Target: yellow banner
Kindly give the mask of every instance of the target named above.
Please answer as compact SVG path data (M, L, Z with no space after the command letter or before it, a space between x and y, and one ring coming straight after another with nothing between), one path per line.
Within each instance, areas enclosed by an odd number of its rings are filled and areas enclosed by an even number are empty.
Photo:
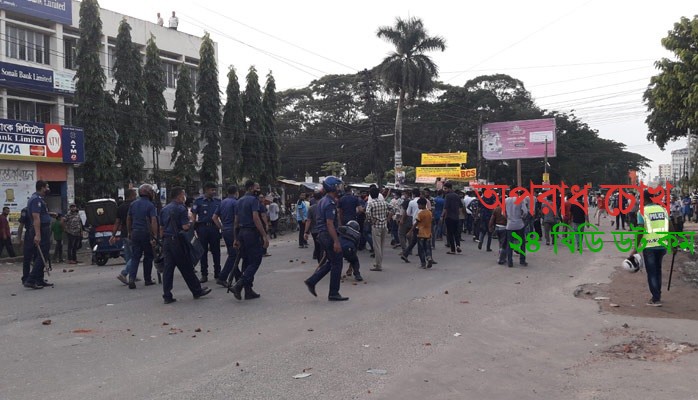
M461 169L459 165L455 167L416 167L416 178L425 177L438 177L450 179L455 179L461 177Z
M460 172L460 176L457 178L453 178L453 180L464 181L468 181L475 180L477 177L477 169L473 168L474 169L461 169Z
M456 153L422 153L421 158L421 164L424 165L457 164L462 164L467 163L467 152L458 152Z

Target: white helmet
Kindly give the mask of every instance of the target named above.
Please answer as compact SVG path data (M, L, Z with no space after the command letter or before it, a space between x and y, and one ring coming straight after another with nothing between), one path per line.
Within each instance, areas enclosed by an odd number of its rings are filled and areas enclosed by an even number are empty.
M644 262L643 258L640 254L636 254L623 260L622 267L627 271L633 273L637 272L644 267Z

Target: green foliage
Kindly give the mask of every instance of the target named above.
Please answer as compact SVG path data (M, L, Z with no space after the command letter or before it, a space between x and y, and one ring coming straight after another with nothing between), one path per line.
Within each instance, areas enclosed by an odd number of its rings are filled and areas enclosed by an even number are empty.
M121 165L121 178L124 185L140 182L143 174L144 161L142 155L142 148L145 141L145 111L144 107L145 89L140 51L131 39L131 27L124 18L120 24L116 40L113 73L115 84L114 94L116 98L116 123L115 128L117 132L116 163Z
M83 179L81 196L88 199L110 195L116 190L117 175L114 168L116 139L116 135L109 120L110 110L107 106L107 100L110 96L104 92L104 86L106 79L100 60L102 40L102 24L99 11L99 3L95 0L85 0L80 3L80 36L76 58L77 64L75 101L78 107L77 113L78 125L84 129L85 135L85 141L86 161L79 170Z
M220 163L220 144L221 106L220 92L218 82L218 71L215 56L215 50L208 31L203 38L200 50L200 61L198 75L197 95L201 137L205 143L203 150L203 160L199 174L202 182L219 182L218 167Z
M412 166L403 166L403 169L405 173L405 183L411 184L415 183L416 177L416 168ZM394 179L395 178L395 174L394 169L393 169L386 171L386 178L390 180Z
M245 123L240 92L240 88L235 69L231 66L227 74L228 82L226 90L226 102L224 109L221 131L222 131L221 146L223 178L225 183L236 183L242 180L243 175L242 170L242 147L244 139L245 127Z
M374 173L370 173L364 177L364 183L375 183L376 181L376 176Z
M144 79L146 95L145 99L146 129L146 139L155 154L153 169L158 170L159 151L164 149L169 129L168 114L167 104L163 94L165 90L164 76L161 59L159 55L159 50L155 42L155 38L152 33L146 48L146 62L144 68Z
M190 80L188 67L182 63L178 76L174 107L176 114L177 135L172 155L173 170L174 174L178 179L177 184L189 189L195 187L199 148L197 129L195 119L196 108Z
M650 113L646 120L649 130L647 139L656 142L660 149L664 149L667 143L685 136L688 128L698 127L698 15L691 20L684 17L674 25L674 29L661 41L663 46L675 55L675 59L663 58L655 63L656 68L660 70L659 74L652 77L648 88L644 94L644 99Z
M250 179L259 180L263 176L265 168L264 145L263 134L264 136L264 112L261 100L262 95L257 72L254 66L251 66L246 77L246 89L242 96L243 102L243 111L246 122L246 127L242 150L243 160L243 176Z
M264 124L264 155L265 163L264 176L260 181L264 184L274 184L279 174L279 146L276 131L276 123L275 114L277 106L277 101L275 80L270 71L267 77L262 103Z
M344 168L344 164L340 162L334 161L330 161L322 164L321 168L320 166L320 171L324 172L326 175L339 176L340 176Z

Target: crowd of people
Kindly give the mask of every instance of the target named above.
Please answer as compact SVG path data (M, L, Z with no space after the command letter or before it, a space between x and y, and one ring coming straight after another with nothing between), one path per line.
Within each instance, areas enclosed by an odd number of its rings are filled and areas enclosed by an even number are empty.
M416 246L420 268L431 269L437 262L434 257L437 241L444 241L447 256L461 254L464 238L472 237L478 249L492 252L493 237L498 241L497 263L513 268L517 252L520 266L528 266L525 250L527 237L534 231L548 246L555 243L554 226L563 221L571 231L582 231L590 219L590 211L558 199L558 207L564 204L565 210L553 210L527 196L520 200L517 192L510 192L500 206L494 207L496 198L466 187L464 191L455 190L451 182L442 183L441 189L381 190L375 185L357 194L336 177L327 177L322 185L323 190L307 197L301 193L294 208L299 231L298 248L308 248L310 237L313 241L313 256L319 266L305 282L310 294L317 296L316 286L325 275L330 274L328 301L349 300L340 294L343 258L349 265L346 276L363 281L358 253L368 249L372 262L371 271L383 271L384 248L388 246L398 251L403 262L408 264ZM253 288L255 275L268 251L269 240L275 237L280 211L279 198L262 196L258 183L247 181L240 197L236 186L229 186L225 200L217 199L217 185L206 182L201 196L192 201L181 187L170 189L170 202L159 211L154 188L147 184L126 191L124 200L119 206L110 242L123 241L125 267L116 278L131 289L136 289L138 270L142 263L144 286L154 285L153 265L156 258L162 259L163 299L168 304L176 301L172 294L174 270L178 268L194 298L205 296L212 290L202 284L208 282L210 269L215 283L229 289L237 299L253 300L261 296ZM57 244L55 258L62 261L62 242L64 234L68 241L67 262L75 263L84 228L76 207L72 204L68 215L51 217L43 199L49 191L47 182L39 181L20 222L26 229L24 235L24 260L22 282L26 288L39 289L51 285L43 276L45 262L50 253L49 239L52 234ZM638 225L647 228L654 221L634 208L627 213L621 213L610 223L620 229L631 229ZM620 203L617 195L608 201L600 194L589 199L597 222L609 216L608 210L627 206L625 196ZM678 225L675 213L681 211L681 224L687 216L684 200L678 199L672 203L672 230ZM204 250L199 257L195 257L191 246L194 235ZM661 304L656 292L656 283L649 282L653 292L652 305ZM227 260L221 265L221 238L227 249ZM575 234L575 247L581 252L582 238ZM198 277L195 269L200 264ZM0 222L0 232L5 230Z

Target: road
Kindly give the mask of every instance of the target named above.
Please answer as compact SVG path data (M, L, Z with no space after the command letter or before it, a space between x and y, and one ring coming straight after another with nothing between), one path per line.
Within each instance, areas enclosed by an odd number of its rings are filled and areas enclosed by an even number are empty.
M328 277L318 285L319 298L311 297L302 282L312 271L311 249L298 249L290 234L274 242L258 273L255 288L263 295L259 300L237 301L220 286L205 298L194 301L177 272L174 293L179 302L164 306L159 285L130 290L114 279L122 266L111 260L107 266L58 266L50 278L57 286L36 291L20 287L20 265L0 265L0 377L0 399L303 399L534 399L695 399L698 355L686 354L667 362L642 361L610 356L609 348L647 334L677 342L698 343L698 328L696 321L631 317L602 313L594 301L575 298L572 292L580 284L606 281L621 257L609 242L601 253L555 254L549 246L529 256L529 267L506 268L495 263L496 252L478 251L473 241L466 242L463 255L446 255L443 243L438 241L434 257L439 263L431 270L419 270L417 256L407 265L388 249L383 272L368 272L371 260L365 251L360 255L365 283L344 282L340 293L351 298L347 303L326 302ZM366 373L370 368L387 371L382 375ZM303 371L313 375L302 379L292 378ZM648 291L639 277L638 290Z

